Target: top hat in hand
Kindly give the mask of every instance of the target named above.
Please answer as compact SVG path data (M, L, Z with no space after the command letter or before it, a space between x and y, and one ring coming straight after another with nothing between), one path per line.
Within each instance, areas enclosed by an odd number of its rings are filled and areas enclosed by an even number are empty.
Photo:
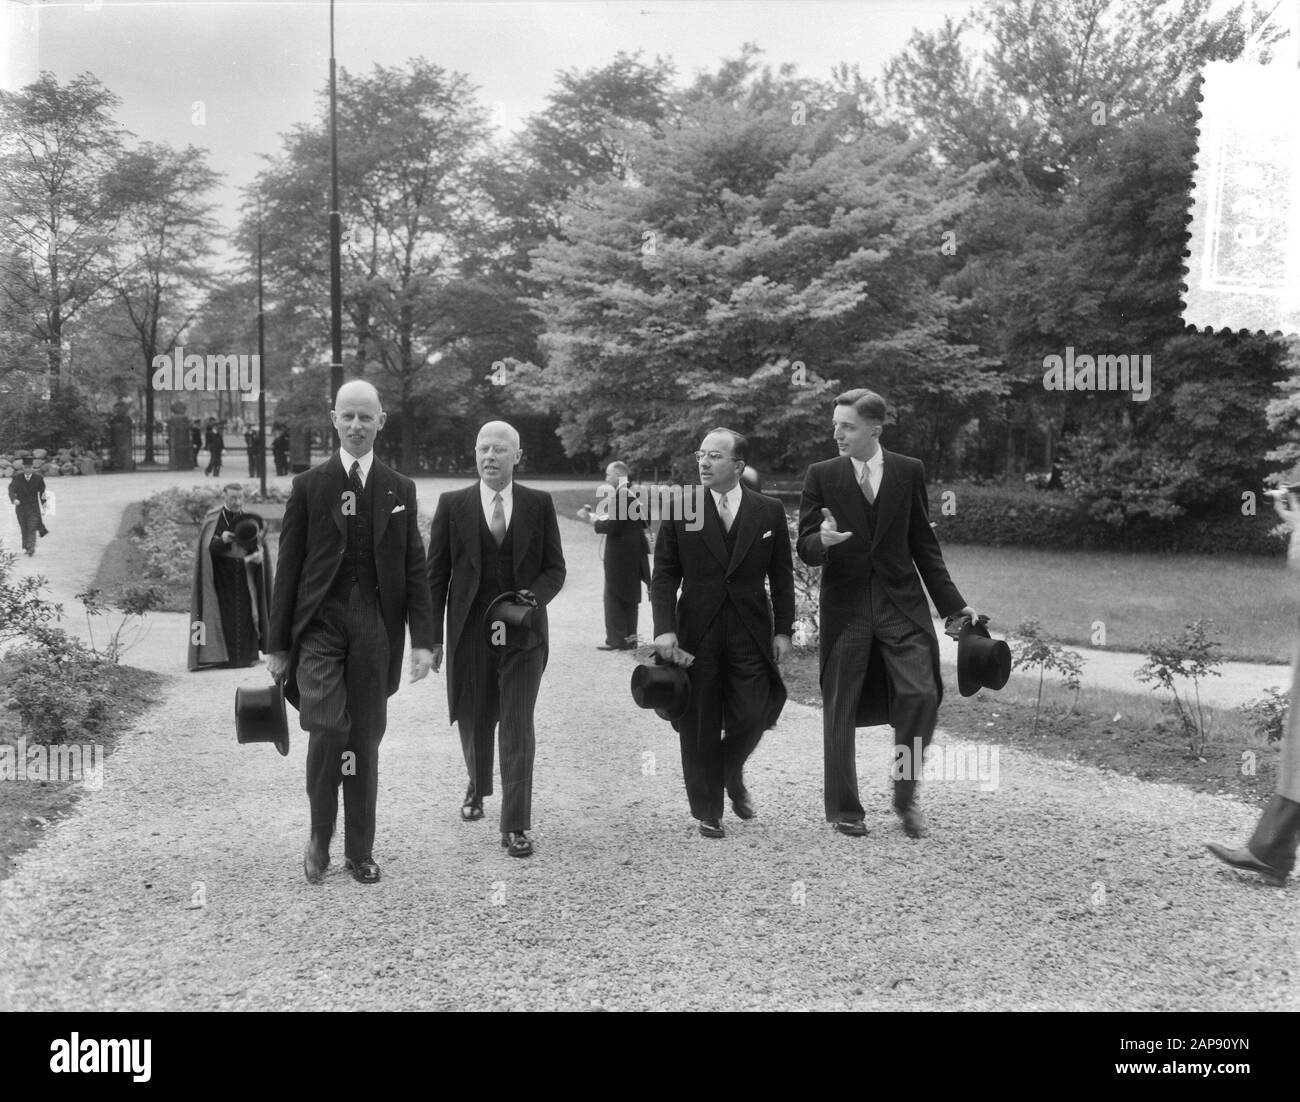
M973 622L967 619L962 625L958 634L957 674L959 691L962 696L972 696L982 688L1001 690L1008 681L1011 668L1011 651L1006 641L992 639L983 622Z
M484 615L484 631L491 646L523 647L532 639L536 618L536 601L515 591L508 591L497 596L488 607Z
M287 717L282 687L278 682L263 688L236 688L235 711L237 739L239 744L266 742L273 743L281 755L287 755L289 751L289 734Z
M634 701L640 708L653 708L659 717L671 723L678 722L686 712L690 696L689 676L684 668L672 664L665 663L653 665L638 664L633 671L631 679L631 690Z
M233 542L247 553L252 554L257 551L262 530L261 518L254 514L245 514L237 521L232 530Z

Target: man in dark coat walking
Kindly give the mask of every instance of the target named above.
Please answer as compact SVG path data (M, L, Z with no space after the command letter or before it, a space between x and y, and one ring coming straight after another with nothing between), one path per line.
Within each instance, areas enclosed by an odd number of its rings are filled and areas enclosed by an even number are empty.
M747 438L727 428L712 429L695 453L701 482L694 509L680 509L682 515L664 519L656 541L651 593L656 649L661 659L688 668L691 695L685 715L677 722L688 802L703 837L724 837L720 821L725 790L738 817L749 820L756 813L742 773L764 731L774 725L787 699L778 665L789 654L795 605L791 548L784 510L779 501L744 488L739 481L747 452Z
M642 585L650 583L648 524L628 486L630 471L626 464L616 460L606 467L606 483L601 489L603 498L593 513L585 505L578 515L593 524L595 532L602 536L602 556L605 582L603 596L605 641L599 650L629 650L636 649L639 607L642 595Z
M8 489L9 502L15 506L16 518L20 528L23 548L28 556L34 556L38 535L45 536L47 531L43 523L42 513L47 504L46 485L42 475L33 470L33 456L22 456L22 469L12 476Z
M932 738L942 694L938 646L922 581L942 616L980 616L964 600L950 578L930 522L923 466L918 460L883 450L878 442L888 414L884 398L868 389L855 389L837 396L832 429L841 457L812 464L807 473L800 506L798 554L806 564L823 567L820 594L820 679L824 698L825 814L838 832L852 836L865 836L864 810L858 796L854 728L889 723L895 728L894 807L908 836L923 837L927 828L915 796L923 752Z
M311 835L303 860L308 882L319 883L328 864L340 783L345 797L344 846L347 868L360 883L378 882L381 872L373 856L378 780L378 749L387 725L387 700L400 685L405 628L410 627L410 680L419 681L431 670L434 631L414 483L374 458L373 444L386 419L377 390L367 382L354 379L340 387L331 416L342 448L328 460L295 478L282 522L272 609L270 673L284 685L286 699L299 708L301 728L308 732L307 785L311 811Z
M450 721L457 724L469 781L460 816L468 822L483 818L483 798L493 792L493 753L499 723L502 791L500 842L511 857L530 857L532 776L535 747L534 709L549 652L549 632L546 607L563 586L566 572L554 502L549 494L515 483L512 471L522 457L518 433L507 422L493 421L481 427L475 444L479 480L466 489L441 494L432 523L428 553L428 577L435 623L434 670L440 668L445 646ZM531 630L506 631L502 621L485 622L485 615L501 595L514 592L533 606Z

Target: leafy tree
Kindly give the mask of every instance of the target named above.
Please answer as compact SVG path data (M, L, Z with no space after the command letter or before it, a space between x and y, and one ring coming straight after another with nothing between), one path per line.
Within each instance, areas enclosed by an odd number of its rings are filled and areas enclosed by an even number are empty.
M121 214L120 194L112 184L124 134L111 115L121 101L92 76L86 73L62 86L51 72L42 72L40 79L17 92L0 91L0 272L0 291L11 306L26 313L29 331L44 348L52 393L57 393L61 382L64 326L105 287L111 277L111 239Z
M824 454L828 397L837 388L928 375L932 386L962 377L980 395L983 362L972 347L949 341L943 299L935 290L941 226L969 199L972 181L948 176L919 151L868 125L858 100L829 85L759 68L752 48L672 98L669 123L659 133L627 131L626 176L577 190L567 206L564 239L552 239L535 251L534 275L546 289L535 305L546 323L545 368L521 367L513 382L559 412L565 449L620 453L647 465L667 464L683 474L704 427L720 421L749 434L763 462L782 467Z
M112 288L136 335L143 362L145 406L145 463L154 462L155 394L152 382L154 356L171 350L196 314L198 290L210 279L203 260L211 253L217 226L210 215L213 206L204 199L220 178L206 163L204 151L191 146L179 151L162 144L146 143L122 156L114 180L122 205L119 252ZM229 355L233 347L219 350Z

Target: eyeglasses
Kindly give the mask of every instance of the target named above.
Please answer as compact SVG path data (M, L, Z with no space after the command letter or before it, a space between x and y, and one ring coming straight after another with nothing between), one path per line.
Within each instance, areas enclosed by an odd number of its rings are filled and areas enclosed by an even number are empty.
M711 462L716 462L726 459L734 461L734 457L715 451L706 452L698 450L693 453L697 462L702 460L707 457Z

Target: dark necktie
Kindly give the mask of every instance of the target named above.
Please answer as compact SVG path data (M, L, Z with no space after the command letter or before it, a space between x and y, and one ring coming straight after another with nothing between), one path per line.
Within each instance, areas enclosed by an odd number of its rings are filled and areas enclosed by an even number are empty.
M363 485L360 474L360 467L359 460L354 460L350 470L350 487L355 496L355 504L359 509L361 496L363 492Z
M863 473L859 483L862 494L869 505L874 505L876 495L871 488L869 468L864 463Z
M498 492L493 497L493 507L490 528L498 547L502 545L506 536L507 527L505 518L502 494Z

